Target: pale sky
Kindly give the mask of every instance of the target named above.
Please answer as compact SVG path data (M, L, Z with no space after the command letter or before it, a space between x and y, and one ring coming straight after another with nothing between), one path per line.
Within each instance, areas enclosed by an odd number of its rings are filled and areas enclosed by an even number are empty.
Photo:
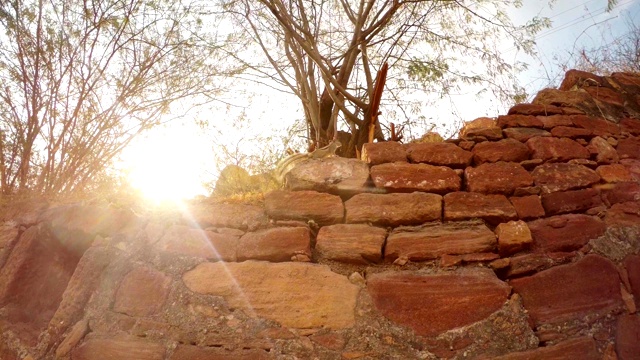
M261 89L253 84L251 88L258 91L246 113L249 123L242 128L236 129L223 125L221 137L214 131L201 129L193 121L194 117L203 116L213 125L218 126L239 113L239 108L227 114L222 107L174 121L152 131L132 144L122 155L123 167L129 169L132 184L150 197L183 198L208 193L201 184L217 177L217 159L213 143L234 144L247 149L261 146L243 140L277 131L282 131L295 120L302 117L296 97L283 95L267 88ZM518 77L531 96L547 85L550 76L559 72L552 57L559 55L565 59L573 49L596 46L602 42L602 33L619 34L625 30L625 17L640 19L640 0L620 0L612 12L605 13L606 0L575 1L557 0L549 9L548 0L524 0L524 7L510 13L514 23L521 23L535 15L546 16L552 19L553 27L543 31L537 36L537 57L533 58L518 54L513 47L506 45L504 50L507 54L512 53L515 59L529 63L529 70ZM467 96L457 96L449 100L443 100L431 112L436 111L438 120L442 122L463 120L468 121L481 116L495 117L505 112L496 102L478 100ZM241 95L238 99L238 106L246 103ZM452 116L451 112L457 113L457 120Z

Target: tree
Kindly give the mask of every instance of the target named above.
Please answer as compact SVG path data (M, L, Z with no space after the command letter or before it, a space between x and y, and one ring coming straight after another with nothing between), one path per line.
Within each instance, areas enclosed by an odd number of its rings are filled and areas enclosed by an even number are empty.
M206 15L208 4L194 1L155 0L69 0L60 2L39 0L7 0L0 3L0 22L3 32L0 36L0 186L3 195L28 190L48 194L85 190L91 187L92 181L103 176L110 163L131 140L143 131L157 125L175 102L190 96L195 101L208 101L217 88L215 79L223 72L216 47L216 39L203 33L202 16Z
M502 40L508 40L519 49L531 53L535 33L549 24L548 20L536 18L522 26L512 25L504 11L507 1L486 1L466 2L455 0L311 0L221 0L225 16L231 15L236 33L231 36L237 48L226 48L231 55L248 68L256 81L274 81L296 95L301 102L308 129L307 139L316 146L323 146L337 138L343 143L342 155L353 156L368 139L369 128L375 127L375 137L382 141L385 136L373 106L376 77L386 62L389 66L383 108L390 121L396 119L409 126L419 106L424 103L417 92L426 91L441 96L457 92L462 84L472 84L492 90L503 99L522 98L522 89L514 85L515 73L525 67L521 63L512 64L504 57L499 47ZM256 43L264 57L258 57L249 50Z

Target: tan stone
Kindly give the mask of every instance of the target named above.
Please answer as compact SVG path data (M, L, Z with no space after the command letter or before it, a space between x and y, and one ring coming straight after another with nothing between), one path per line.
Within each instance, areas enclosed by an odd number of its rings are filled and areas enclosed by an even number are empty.
M499 224L496 228L495 232L497 236L499 252L501 256L505 257L525 249L528 248L533 241L531 233L527 224L523 221L511 221Z
M362 224L339 224L335 225L327 226L321 228L317 236L317 241L315 249L318 253L319 258L343 262L360 264L377 263L381 261L382 257L382 247L384 244L387 233L385 229Z
M165 233L155 245L160 249L167 252L216 260L229 261L235 261L238 236L219 234L212 231L204 230L181 225L173 225L165 231Z
M66 336L62 343L57 347L56 352L56 358L62 358L68 355L73 347L75 347L80 340L86 335L89 330L88 321L84 319L77 322Z
M264 229L253 232L247 233L239 239L237 249L237 261L254 260L262 260L275 262L290 261L291 257L297 254L306 255L311 258L310 242L311 238L309 227L280 227L278 228Z
M134 337L112 338L101 336L93 336L72 351L72 360L96 360L119 359L154 360L163 360L165 356L165 347L159 343Z
M540 187L543 193L546 193L576 189L589 186L600 181L600 176L594 171L582 165L559 163L546 163L535 168L531 173L534 179L535 185Z
M346 223L368 223L385 226L416 225L424 223L429 221L440 220L442 212L442 195L419 192L412 193L372 194L365 193L356 195L345 202L346 214Z
M314 264L294 262L290 263L272 263L252 261L239 263L203 263L183 275L183 281L190 290L198 293L222 296L232 307L243 310L247 315L261 317L276 321L287 327L302 328L325 327L335 329L349 328L355 324L355 307L359 286L350 283L347 277L334 273L326 266Z
M246 229L253 230L266 225L268 223L268 219L264 212L264 210L257 206L241 204L223 204L204 202L187 205L187 211L184 212L185 220L190 223L195 222L202 228L213 227L234 228L246 230Z
M453 255L487 252L493 251L496 247L496 238L493 232L486 227L482 222L474 221L462 222L432 223L417 227L401 227L392 231L387 240L384 257L386 262L393 262L399 258L406 258L412 261L422 261L434 259L446 254Z
M163 306L168 294L171 281L170 277L154 269L147 267L137 267L127 274L122 281L116 293L114 307L114 311L127 314L133 316L148 316L157 313Z
M289 191L277 190L271 192L265 196L265 206L267 214L272 218L279 220L300 220L305 221L312 220L320 225L325 225L337 223L342 223L344 216L344 207L341 199L339 196L311 191Z
M378 165L371 167L371 176L376 187L398 192L408 192L419 191L439 193L446 193L452 191L456 191L460 189L461 181L460 177L453 169L442 166L436 166L425 164L409 164L396 162Z

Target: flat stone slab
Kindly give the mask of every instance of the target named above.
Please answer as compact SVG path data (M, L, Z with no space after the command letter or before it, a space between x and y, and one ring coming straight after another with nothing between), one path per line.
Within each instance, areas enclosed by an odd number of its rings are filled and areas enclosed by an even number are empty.
M535 185L540 187L543 193L547 193L559 191L571 190L586 187L599 182L601 177L595 171L590 169L585 166L576 164L558 163L547 163L536 167L531 173L534 179Z
M421 143L409 144L407 147L407 153L410 160L415 163L427 163L432 165L443 166L454 168L464 168L470 165L473 155L471 152L462 149L455 144L443 142L437 143Z
M254 260L262 260L275 262L290 261L296 255L305 255L311 259L311 252L310 248L311 236L310 231L308 227L277 227L279 228L264 229L244 234L238 241L237 250L237 261Z
M407 192L420 191L437 193L441 194L460 190L461 182L460 176L451 168L442 166L436 166L425 164L410 164L398 162L373 166L371 169L371 177L376 187L385 189L392 192Z
M511 280L514 291L522 296L524 306L529 313L531 319L537 326L549 323L557 323L573 319L578 319L591 313L601 314L621 308L623 304L620 292L620 282L618 272L615 265L609 260L598 255L587 255L583 259L571 264L557 266L528 277Z
M465 222L433 223L418 227L401 227L396 229L389 235L385 248L385 261L392 262L396 259L402 257L412 261L422 261L435 259L445 254L454 255L488 252L495 251L497 243L495 234L483 223L478 221L469 221Z
M160 271L147 267L137 267L127 274L121 282L116 294L114 305L114 311L134 316L147 316L155 314L163 307L169 292L169 287L171 283L171 278Z
M345 202L346 214L346 223L369 223L384 226L415 225L421 224L427 222L441 219L442 209L442 195L420 192L415 192L411 193L373 194L364 193L356 195Z
M640 138L636 137L637 138L632 138L620 139L616 150L618 152L620 159L640 159Z
M232 261L236 261L236 253L237 243L239 236L228 234L222 234L207 230L180 225L173 225L166 230L163 235L155 244L156 248L168 252L176 254L200 257L213 260Z
M590 157L590 153L586 148L575 141L567 138L543 137L535 137L528 140L526 143L530 150L532 159L541 159L545 161L567 161L573 159L587 159Z
M443 274L427 274L417 271L387 272L370 275L367 280L367 289L373 300L375 307L388 319L398 324L413 329L419 336L434 336L446 331L470 324L484 319L502 307L507 300L510 292L509 286L497 278L492 272L481 269L473 269Z
M248 229L253 230L266 225L268 223L268 219L263 209L257 206L241 204L222 204L202 202L188 205L185 214L185 221L197 223L201 228L214 227L234 228L244 230Z
M529 222L528 225L534 240L534 248L539 251L546 252L572 251L578 250L585 245L591 240L603 235L606 229L606 225L603 221L596 217L582 214L568 214L564 215L559 215Z
M363 190L369 178L369 168L366 163L356 159L350 159L338 157L330 157L321 159L309 159L298 164L285 175L287 189L296 191L305 190L310 190L335 194L352 194Z
M163 344L141 339L134 337L118 338L100 337L91 337L79 346L73 350L71 358L75 360L117 359L159 360L165 359L165 348Z
M272 218L278 220L300 220L305 221L312 220L321 225L325 225L337 223L342 223L344 216L344 207L341 198L336 195L329 194L312 191L291 191L278 190L268 193L265 197L265 205L266 213Z
M640 318L635 314L626 314L619 317L616 327L616 352L620 360L636 359L640 353L640 328Z
M497 226L495 230L498 240L498 246L500 255L504 257L516 253L529 247L533 241L531 233L527 225L524 221L518 220L520 221L510 221L506 223L502 223Z
M511 162L520 162L529 159L529 149L526 145L519 141L514 139L509 138L494 142L483 142L476 144L472 150L474 162L476 164L481 164L489 162L496 162L500 161Z
M536 360L561 359L601 360L601 355L597 350L595 340L591 337L581 337L564 341L554 345L542 347L532 350L507 354L502 356L492 357L495 360Z
M540 197L537 195L527 195L529 196L514 197L510 197L509 199L516 211L518 215L519 219L526 220L533 219L545 216L545 211L542 205Z
M485 194L465 192L453 192L444 196L444 221L465 220L475 218L480 218L492 223L499 223L517 219L518 217L514 207L504 195L496 194L485 195Z
M393 141L387 141L383 142L367 143L363 144L362 160L370 165L374 165L399 161L407 161L407 156L405 147L400 143Z
M543 194L541 198L542 204L548 216L573 212L583 212L592 208L603 205L603 203L598 190L591 188L585 189Z
M241 263L202 263L183 275L183 281L190 290L202 294L221 296L233 307L241 310L250 316L266 318L278 322L284 326L294 328L309 328L324 327L334 329L341 329L353 326L355 322L355 306L359 287L353 284L344 276L332 272L328 266L299 262L273 263L254 261L246 261Z
M386 238L387 232L385 229L363 224L338 224L322 227L318 233L315 249L320 259L325 259L349 263L362 264L377 263L382 260L382 248Z
M513 128L505 128L503 131L506 137L525 143L530 139L536 137L551 137L551 132L541 129L536 128L516 127Z
M532 127L543 128L543 122L535 116L529 115L513 114L511 115L504 115L498 116L497 121L498 126L502 128L509 127Z
M470 167L466 169L464 174L466 183L466 187L469 192L475 192L489 194L500 194L511 195L516 189L531 186L533 183L533 179L529 173L518 163L500 161L500 162L482 164L474 168Z

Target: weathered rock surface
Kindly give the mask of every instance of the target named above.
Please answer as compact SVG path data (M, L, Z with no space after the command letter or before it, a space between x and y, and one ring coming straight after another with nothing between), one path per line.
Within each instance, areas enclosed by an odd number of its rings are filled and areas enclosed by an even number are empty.
M630 314L628 315L622 315L618 320L616 328L616 352L619 360L637 359L640 352L640 327L640 317L636 314Z
M534 243L534 247L540 251L547 252L554 252L578 250L592 239L594 239L604 234L607 225L603 221L596 217L579 214L568 214L550 217L529 222L528 225L533 237Z
M438 193L442 194L452 191L459 191L461 184L460 176L453 169L442 166L436 166L425 164L409 164L397 162L373 166L371 169L371 177L376 187L398 192L407 192L420 191Z
M630 255L624 259L624 266L626 270L628 277L629 283L631 287L631 291L633 294L635 301L637 307L640 307L640 255Z
M519 163L502 162L487 163L474 167L468 167L465 171L465 177L466 187L469 192L474 192L488 194L501 194L510 195L518 188L527 187L533 184L533 178Z
M541 159L545 161L567 161L573 159L588 159L590 156L589 151L584 147L573 140L566 138L544 137L535 137L528 140L526 144L530 150L532 159Z
M230 351L224 349L222 350L214 348L205 348L189 345L178 345L178 346L169 359L170 360L266 360L271 358L266 351L253 349L250 350L238 349Z
M263 209L257 206L241 204L221 204L202 202L188 205L185 215L187 221L196 223L202 228L212 227L233 228L247 230L245 229L253 230L266 225L268 223L268 219Z
M584 115L576 115L571 117L572 121L575 126L586 129L590 130L594 135L599 136L605 136L618 135L620 132L618 125L613 122L600 118L586 116Z
M623 305L620 293L620 283L616 267L612 262L598 255L588 255L575 263L558 266L525 278L514 279L509 282L516 292L522 296L524 305L536 326L547 323L557 323L573 319L578 319L590 313L596 313L603 314L620 309Z
M114 311L126 314L132 316L148 316L157 313L163 306L166 300L169 290L169 286L171 282L171 278L163 273L148 267L137 267L127 274L120 284L115 297Z
M609 226L637 226L640 222L640 203L634 201L632 202L627 202L614 204L610 209L608 209L605 215L605 223Z
M411 193L373 194L364 193L356 195L345 202L346 214L346 223L370 223L385 226L416 225L424 223L429 221L440 220L442 212L442 195L419 192Z
M552 136L559 138L563 138L562 137L574 139L579 138L589 138L593 135L592 131L588 129L578 128L570 126L555 126L551 131Z
M421 143L409 144L407 147L407 153L410 160L415 163L425 163L438 166L447 166L453 168L464 168L470 164L473 156L471 152L462 149L455 144L443 142L437 143Z
M448 221L463 220L475 218L480 218L492 223L499 223L517 219L517 214L513 206L504 195L495 194L487 195L477 193L461 192L453 192L444 196L444 220Z
M631 134L636 136L640 135L640 120L632 118L625 118L620 121L619 125L622 131L627 132Z
M327 327L335 330L354 326L356 298L359 290L358 286L351 284L346 277L332 272L327 266L299 262L281 263L272 263L247 261L240 263L203 263L183 275L183 281L190 290L198 293L221 296L232 306L241 310L250 316L256 316L276 321L287 327L300 328Z
M546 193L576 189L589 186L600 181L600 176L594 171L582 165L561 163L546 163L535 168L531 174L533 176L535 185L540 187L543 192Z
M254 232L247 233L238 240L237 251L237 261L254 260L260 260L276 262L289 261L295 255L306 255L309 259L311 256L310 244L311 240L311 235L308 227L279 227L277 228L265 229Z
M596 155L596 161L600 164L609 164L616 163L620 160L618 154L615 149L608 141L601 137L595 136L590 142L587 148L591 153Z
M538 195L528 195L530 196L512 197L508 198L512 204L517 212L518 218L524 220L533 219L545 216L545 212L542 206L541 200Z
M582 337L569 340L551 346L541 347L537 349L521 352L513 353L502 356L494 357L493 360L537 360L560 359L573 359L596 360L600 360L602 355L597 351L595 341L590 337Z
M386 142L366 143L363 145L362 160L371 165L376 165L384 163L390 163L398 161L407 161L407 155L405 147L400 143L393 141L384 141Z
M341 200L339 196L311 191L297 191L293 192L278 190L271 192L265 196L265 208L269 217L279 220L300 220L305 221L312 220L321 225L333 224L342 222L344 215L344 208Z
M507 115L519 114L524 115L540 115L547 116L559 114L565 114L567 110L574 110L569 108L570 109L555 106L551 105L544 105L523 103L521 104L517 104L510 108Z
M530 159L528 146L517 140L509 138L494 142L483 142L476 145L472 150L474 163L479 165L484 163L491 162L505 161L506 162L518 162Z
M151 360L163 360L165 356L165 347L160 343L133 337L117 338L101 337L100 336L91 337L72 352L71 360L89 360L112 359L128 359Z
M495 233L496 233L498 240L498 248L501 256L505 257L525 249L529 247L533 241L531 233L527 225L524 221L510 221L506 223L502 223L496 227Z
M358 192L364 189L369 177L369 167L364 163L356 159L350 159L338 157L330 157L319 159L310 159L298 164L286 174L286 188L296 191L303 190L310 190L335 194L350 194Z
M545 130L536 128L516 127L511 128L507 128L503 130L506 137L525 143L530 139L536 137L550 137L551 133Z
M603 205L603 203L598 190L591 188L585 189L569 191L548 193L542 195L541 200L546 213L548 216L573 212L583 212L592 208Z
M385 261L392 262L398 258L406 258L412 261L423 261L437 258L445 254L453 255L488 252L494 251L496 247L496 238L493 232L486 227L482 222L472 221L468 222L431 223L420 227L401 227L393 230L387 239L385 250Z
M181 225L174 225L166 230L164 234L155 245L158 249L171 253L224 261L236 261L236 256L237 243L239 237L234 235L216 233L212 231L204 230Z
M511 257L509 263L508 268L505 275L510 278L520 277L524 275L530 275L534 273L542 271L557 265L569 263L572 259L576 257L576 252L556 252L554 253L532 253Z
M634 180L631 174L628 169L624 165L620 164L612 164L610 165L602 165L597 168L596 169L597 174L601 177L603 181L608 183L625 182L629 182Z
M382 248L385 242L387 232L385 229L362 224L337 224L322 227L317 236L317 240L315 249L320 259L325 259L349 263L361 264L376 263L382 261Z
M617 149L620 159L628 159L626 158L635 159L640 159L640 138L635 138L631 137L624 139L620 139L618 143Z
M633 182L622 182L614 184L609 184L601 188L601 195L604 202L607 206L612 206L613 204L640 200L640 183L631 181Z
M538 118L543 124L544 129L551 129L555 127L562 126L573 126L573 122L570 116L565 115L555 114L556 115L542 116L538 116Z
M492 272L479 269L465 272L460 271L447 274L431 275L418 272L388 272L371 275L367 282L367 288L377 309L386 317L392 321L412 329L419 335L431 336L484 319L497 310L506 302L510 291L509 286L495 277Z
M509 127L533 127L542 128L544 123L535 116L529 115L525 115L515 114L513 115L503 115L498 117L497 122L498 126L502 128Z

